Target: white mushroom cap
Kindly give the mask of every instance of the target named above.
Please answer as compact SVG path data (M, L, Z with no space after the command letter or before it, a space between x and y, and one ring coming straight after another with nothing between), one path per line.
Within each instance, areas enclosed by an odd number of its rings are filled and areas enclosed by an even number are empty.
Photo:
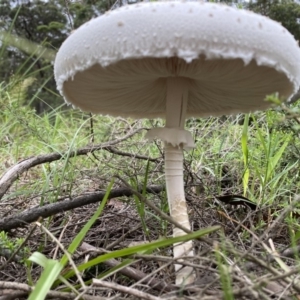
M172 77L182 77L187 79L189 87L186 116L199 116L218 115L259 110L267 108L270 104L264 101L266 95L278 92L280 97L288 98L299 88L300 78L300 51L297 43L291 34L278 23L260 15L218 4L195 2L149 2L122 7L90 21L82 26L67 38L58 52L54 67L58 90L63 94L67 102L86 111L116 116L145 117L166 117L166 79Z

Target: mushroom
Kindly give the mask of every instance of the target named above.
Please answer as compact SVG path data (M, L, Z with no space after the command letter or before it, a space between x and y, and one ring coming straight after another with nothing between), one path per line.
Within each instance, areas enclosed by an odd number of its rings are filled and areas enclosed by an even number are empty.
M154 128L148 132L147 138L160 138L165 143L165 173L170 215L187 229L191 229L185 199L183 175L183 149L193 148L194 144L191 134L183 128L187 117L215 116L267 109L271 105L264 100L267 94L277 93L281 99L288 99L298 90L300 81L300 51L297 43L291 34L277 22L251 12L230 7L225 5L199 2L174 2L150 2L128 5L107 13L86 23L69 36L57 53L54 68L57 87L67 102L85 111L106 115L139 118L166 118L165 128ZM185 284L193 282L194 274L191 267L183 267L177 266L176 284ZM193 245L192 241L174 246L174 258L193 254ZM180 236L186 233L182 230L174 227L174 236Z

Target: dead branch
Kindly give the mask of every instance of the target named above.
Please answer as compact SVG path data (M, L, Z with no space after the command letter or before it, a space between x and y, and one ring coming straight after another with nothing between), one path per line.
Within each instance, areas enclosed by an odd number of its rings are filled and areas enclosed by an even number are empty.
M107 142L99 145L89 146L72 151L68 151L61 153L52 153L31 157L21 161L7 170L5 174L1 177L0 182L0 201L2 198L14 182L16 180L20 177L19 176L31 168L44 163L49 163L63 158L64 159L72 158L77 156L86 155L94 152L101 149L110 147L119 143L131 137L145 128L141 128L130 132L122 138Z
M21 291L23 291L27 293L28 294L32 292L33 288L30 286L26 284L15 282L10 282L0 281L0 290L13 290L16 295ZM47 298L56 299L70 300L74 300L77 296L73 293L61 292L53 291L49 291L47 295ZM82 294L81 299L88 300L106 300L108 299L103 297L97 296L83 295Z
M151 158L147 156L135 154L133 154L126 152L120 151L116 149L113 147L106 147L102 149L109 151L107 152L109 152L113 154L118 154L116 155L131 157L137 159L145 160L153 162L158 162L161 160L158 158Z
M105 192L92 192L94 193L84 194L71 199L68 199L63 201L50 204L26 210L16 215L7 217L1 220L0 221L0 230L7 231L19 227L23 227L32 222L36 221L40 217L46 218L55 214L66 211L89 204L98 202L102 200L105 195ZM134 191L129 188L118 188L111 190L109 195L109 199L119 197L126 196L128 197L133 195ZM147 192L155 194L159 193L164 190L163 186L152 185L146 188Z
M13 300L21 298L27 298L25 297L29 294L27 292L21 291L16 291L12 289L3 289L5 290L0 290L0 300Z
M93 279L93 286L100 286L115 290L120 291L120 292L132 295L138 298L138 299L153 300L159 300L162 299L157 297L130 287L127 287L113 282L109 282L102 280L97 279Z

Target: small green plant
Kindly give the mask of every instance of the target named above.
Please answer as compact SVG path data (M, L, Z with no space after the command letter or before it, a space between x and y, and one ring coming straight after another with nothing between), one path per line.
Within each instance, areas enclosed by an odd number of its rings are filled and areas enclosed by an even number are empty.
M16 254L21 258L21 262L25 263L25 261L28 257L30 253L30 251L29 247L23 245L25 241L25 238L17 238L13 239L7 236L7 233L1 230L0 235L0 255L5 255L3 256L9 257L15 254Z

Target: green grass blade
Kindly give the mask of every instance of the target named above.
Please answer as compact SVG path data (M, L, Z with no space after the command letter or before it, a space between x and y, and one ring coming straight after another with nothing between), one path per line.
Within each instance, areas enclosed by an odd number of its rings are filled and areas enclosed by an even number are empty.
M142 194L145 198L146 194L146 190L148 181L149 172L150 168L150 162L148 159L147 162L145 174L143 186Z
M215 227L206 228L183 236L170 238L152 242L145 244L131 247L111 252L97 257L86 263L82 264L78 266L78 271L82 271L99 264L107 260L114 258L126 257L127 256L138 253L143 253L154 250L158 248L169 246L176 243L185 242L194 239L200 238L200 237L218 230L221 228L218 226L213 226ZM67 279L74 275L73 269L63 276Z
M269 167L267 171L267 176L266 180L268 181L273 172L277 165L280 159L281 159L284 152L289 143L290 139L289 135L285 140L285 141L282 145L276 152L276 154L272 157L270 157Z
M42 300L46 298L46 296L54 282L56 280L63 268L63 265L58 261L46 258L44 255L38 252L34 252L30 257L29 260L38 264L44 268L44 270L41 275L33 291L30 295L28 299L29 300L38 300L36 299Z
M245 117L244 121L242 134L241 141L242 151L243 155L244 167L243 182L243 186L244 196L246 195L248 187L250 173L248 165L249 161L249 154L247 140L248 142L248 134L249 118L249 114L246 114Z
M109 195L111 190L114 183L114 179L112 179L106 191L106 193L97 210L92 217L84 226L81 230L76 236L68 248L68 253L73 254L78 247L79 246L89 230L97 219L101 214L106 204ZM64 255L61 260L60 262L64 267L68 261L68 259L66 255Z

